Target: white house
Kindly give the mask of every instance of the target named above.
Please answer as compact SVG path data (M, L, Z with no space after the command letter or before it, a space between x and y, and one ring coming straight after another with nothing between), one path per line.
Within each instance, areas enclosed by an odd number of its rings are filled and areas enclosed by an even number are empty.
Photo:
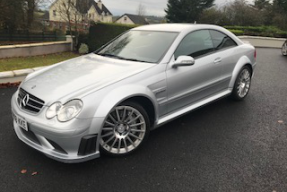
M90 22L88 21L100 22L104 22L111 23L112 21L113 16L112 14L102 2L101 0L97 0L99 1L97 2L94 0L55 0L53 4L50 6L49 11L49 17L50 23L58 24L58 26L60 22L61 25L69 21L80 24L86 24Z
M149 24L143 16L129 14L125 14L123 15L114 22L117 23L122 24L139 25L144 25Z

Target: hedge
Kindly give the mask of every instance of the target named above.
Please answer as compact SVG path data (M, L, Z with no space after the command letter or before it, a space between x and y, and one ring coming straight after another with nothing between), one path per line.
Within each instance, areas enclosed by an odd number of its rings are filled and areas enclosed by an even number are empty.
M233 33L237 36L239 36L244 35L244 31L240 30L230 29L228 30Z
M223 26L227 29L233 32L235 32L236 35L240 35L259 36L268 37L283 38L287 38L287 32L280 29L276 27L272 26ZM238 33L240 34L237 34Z
M119 35L132 28L136 27L136 25L129 25L113 24L109 24L99 23L92 26L90 27L88 36L85 40L85 38L83 35L79 37L79 42L83 42L87 44L89 46L89 50L90 52L94 51L98 49L105 44Z

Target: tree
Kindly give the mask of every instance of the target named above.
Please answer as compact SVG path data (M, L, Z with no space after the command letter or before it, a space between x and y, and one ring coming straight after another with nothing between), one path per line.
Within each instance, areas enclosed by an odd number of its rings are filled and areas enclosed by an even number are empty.
M27 16L27 29L30 29L32 24L34 20L34 13L37 5L37 1L35 0L26 0L27 6L27 12L26 10Z
M146 14L146 7L142 4L140 3L137 10L137 15L141 16L145 16Z
M272 24L273 24L278 27L285 30L287 29L287 0L273 0L272 13L273 13Z
M273 21L272 21L274 17L276 12L274 10L273 4L271 0L254 0L254 6L253 6L257 11L258 14L260 14L263 21L262 25L274 25Z
M24 24L25 22L25 13L24 8L25 4L24 0L12 0L14 1L8 0L1 0L0 3L0 28L3 29L7 30L11 33L16 30L18 29L25 28Z
M68 29L71 33L74 32L74 37L75 35L74 41L75 39L74 45L78 44L79 31L79 27L78 29L79 24L83 24L88 23L87 11L91 6L91 0L60 0L61 2L57 4L56 10L59 15L61 19L64 23L67 23Z
M87 13L87 12L91 5L90 3L93 1L89 0L61 0L55 5L56 7L55 8L56 14L58 14L62 22L67 23L69 32L70 31L75 31L77 34L78 30L78 26L81 22L82 23L88 22Z
M266 8L268 8L266 7L270 5L270 4L269 0L255 0L254 3L254 7L258 9L258 10L262 10Z
M270 21L270 18L267 17L269 10L270 4L266 4L264 10L262 7L261 11L258 7L248 4L246 0L236 0L222 7L216 8L218 7L213 7L209 9L204 10L200 17L200 18L199 22L204 23L220 25L224 26L225 25L230 25L251 26L259 26L265 24L265 22ZM256 14L253 13L256 12Z
M260 11L258 11L253 7L246 2L246 0L236 0L232 3L231 3L223 8L223 11L226 16L229 20L230 21L229 25L252 26L257 26L262 25L263 21L263 18ZM256 11L256 15L255 13Z
M202 23L207 24L224 25L229 25L230 21L224 13L223 10L219 9L215 7L214 7L207 9L203 11L200 17L199 22Z
M9 30L11 33L15 30L22 29L29 30L31 27L34 21L34 15L36 10L42 2L46 1L48 0L0 0L0 28L3 29Z
M166 14L166 19L167 17L168 22L183 23L192 23L198 21L200 16L203 11L204 10L213 6L214 0L168 0L167 9L165 10Z
M273 0L273 4L274 6L277 10L278 11L282 12L282 13L287 15L287 0Z

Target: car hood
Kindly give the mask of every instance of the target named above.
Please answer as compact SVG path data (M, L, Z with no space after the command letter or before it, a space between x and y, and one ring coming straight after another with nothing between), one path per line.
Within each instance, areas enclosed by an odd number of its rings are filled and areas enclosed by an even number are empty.
M94 54L90 54L85 56L80 57L57 64L51 67L35 73L28 76L22 87L24 89L29 93L43 100L48 104L57 101L66 96L75 95L86 90L97 90L116 82L143 71L154 66L154 64L135 62L115 59L99 56Z

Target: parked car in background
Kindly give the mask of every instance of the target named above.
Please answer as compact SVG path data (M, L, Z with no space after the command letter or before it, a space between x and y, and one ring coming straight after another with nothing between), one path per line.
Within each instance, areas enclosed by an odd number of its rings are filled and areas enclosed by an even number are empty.
M282 54L283 56L287 56L287 40L283 43L282 48Z
M212 25L172 24L161 24L137 27L123 34L94 53L54 65L28 75L12 98L11 103L14 120L14 128L17 135L23 142L50 157L63 162L80 162L99 157L100 152L114 156L126 155L138 149L146 140L150 131L188 112L225 96L229 95L236 100L243 100L249 92L256 62L256 50L252 45L244 43L233 34L224 28Z

